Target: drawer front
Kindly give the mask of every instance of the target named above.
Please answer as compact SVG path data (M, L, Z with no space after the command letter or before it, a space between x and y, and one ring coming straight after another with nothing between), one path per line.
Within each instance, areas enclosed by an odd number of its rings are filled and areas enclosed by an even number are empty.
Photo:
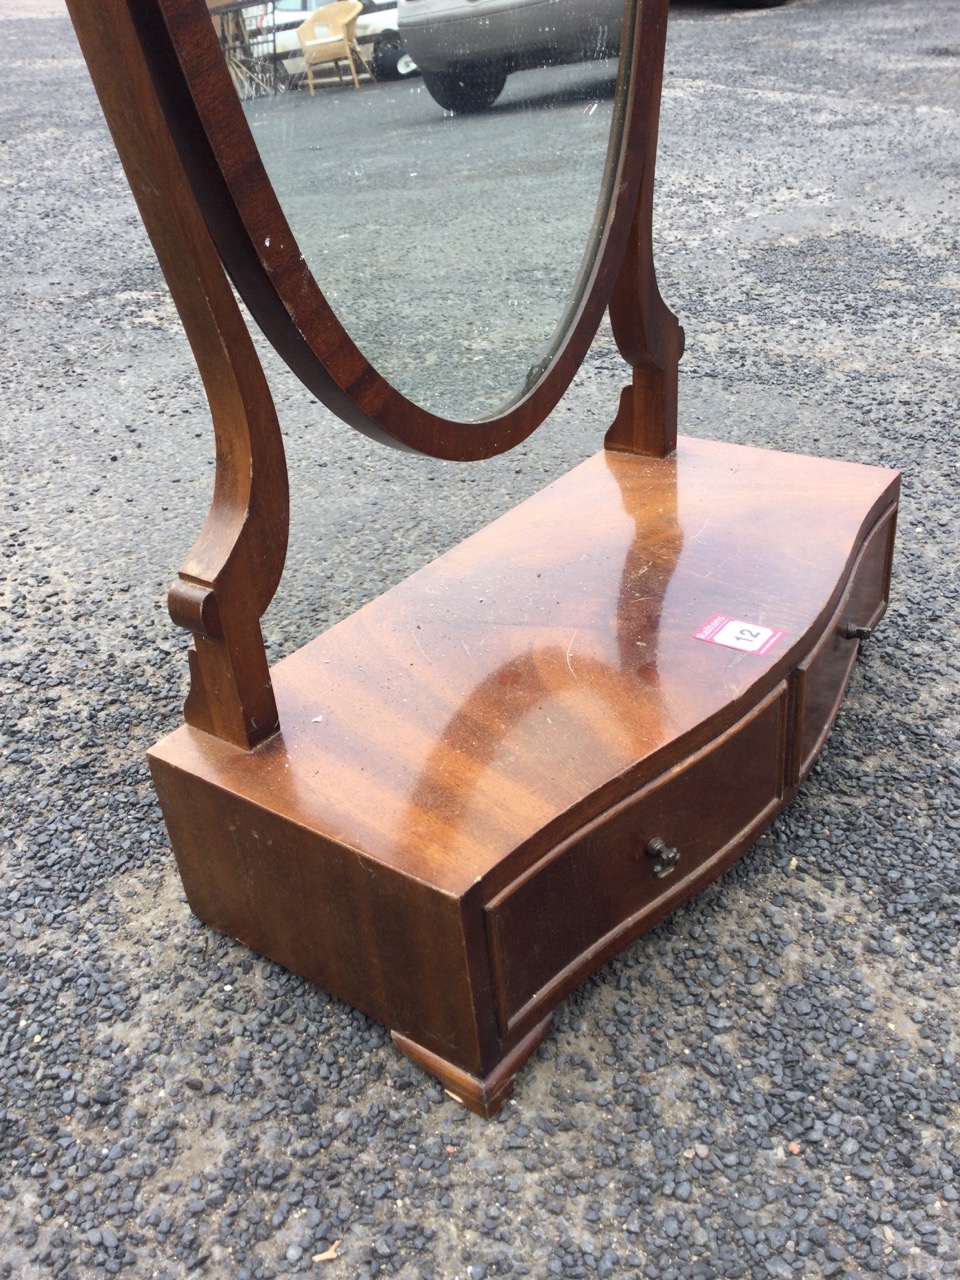
M848 588L823 638L809 657L797 669L795 751L791 782L795 786L807 775L827 737L850 679L860 644L855 628L872 628L884 611L888 595L890 566L895 525L895 512L891 511L876 526L867 540L854 568Z
M785 683L745 718L673 772L657 780L557 848L486 905L486 924L501 1032L507 1033L545 1002L553 1002L611 954L708 883L773 816L783 796L787 699ZM649 843L658 838L680 855L675 867L646 852Z

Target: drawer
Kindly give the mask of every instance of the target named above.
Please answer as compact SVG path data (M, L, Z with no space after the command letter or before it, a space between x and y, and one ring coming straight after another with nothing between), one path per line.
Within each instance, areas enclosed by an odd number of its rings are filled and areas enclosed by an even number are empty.
M859 648L858 628L872 629L884 611L887 602L895 525L895 511L891 510L879 521L868 537L855 564L847 589L822 639L810 655L796 670L794 752L790 783L798 785L810 770L830 731L851 676Z
M751 713L672 772L656 780L563 843L486 905L485 917L500 1030L507 1033L542 1005L553 1003L612 954L714 878L772 818L783 797L787 715L787 685L783 683ZM649 843L659 837L680 855L676 866L667 869L646 851Z

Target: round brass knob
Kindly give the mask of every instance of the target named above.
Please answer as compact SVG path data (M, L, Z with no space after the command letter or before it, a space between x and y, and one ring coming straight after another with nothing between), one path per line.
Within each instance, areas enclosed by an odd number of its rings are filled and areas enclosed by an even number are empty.
M653 871L658 878L663 878L674 872L680 861L680 854L678 850L667 845L662 837L657 836L651 839L646 846L645 852L647 856L655 860Z

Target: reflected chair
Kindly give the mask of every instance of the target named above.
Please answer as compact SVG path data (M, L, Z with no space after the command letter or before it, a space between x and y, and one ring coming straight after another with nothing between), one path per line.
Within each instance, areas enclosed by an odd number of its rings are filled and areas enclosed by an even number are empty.
M357 72L357 63L374 79L372 71L359 52L356 39L356 21L363 8L361 0L335 0L311 13L296 31L302 49L310 94L314 95L314 67L331 62L335 65L339 81L343 84L340 62L344 60L348 63L355 87L360 88Z

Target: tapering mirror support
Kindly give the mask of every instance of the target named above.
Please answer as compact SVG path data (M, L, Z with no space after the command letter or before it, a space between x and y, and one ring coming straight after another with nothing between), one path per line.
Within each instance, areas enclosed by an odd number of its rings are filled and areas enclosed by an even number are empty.
M124 0L68 0L71 16L116 146L197 363L212 414L216 446L216 473L210 513L170 592L169 603L172 620L195 635L195 649L190 658L191 686L185 707L186 722L237 746L251 747L277 730L278 718L259 621L275 592L283 570L288 530L288 485L283 446L273 401L255 349L176 152Z
M634 87L645 145L637 202L625 254L608 304L612 327L621 354L633 371L633 384L623 390L617 415L605 439L606 449L666 458L677 448L678 367L684 346L684 331L660 295L654 263L653 240L654 185L666 39L668 0L643 0L638 31L638 80Z

